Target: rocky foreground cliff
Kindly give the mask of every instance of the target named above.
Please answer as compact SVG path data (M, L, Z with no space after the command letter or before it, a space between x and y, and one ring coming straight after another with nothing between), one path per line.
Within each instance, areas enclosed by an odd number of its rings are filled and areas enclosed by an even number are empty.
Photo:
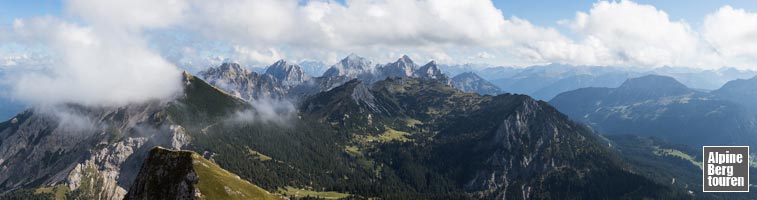
M151 150L135 180L124 199L130 200L149 199L256 199L264 200L271 199L280 199L266 191L217 166L217 165L194 152L169 150L161 147L156 147Z

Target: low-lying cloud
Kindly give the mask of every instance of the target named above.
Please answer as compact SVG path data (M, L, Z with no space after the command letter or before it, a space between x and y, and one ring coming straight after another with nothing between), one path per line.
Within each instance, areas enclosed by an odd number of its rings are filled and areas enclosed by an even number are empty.
M231 121L236 123L253 122L273 123L277 124L286 125L293 120L297 113L297 111L293 103L287 100L267 98L262 98L260 99L252 100L249 102L252 107L253 108L237 112L231 117Z

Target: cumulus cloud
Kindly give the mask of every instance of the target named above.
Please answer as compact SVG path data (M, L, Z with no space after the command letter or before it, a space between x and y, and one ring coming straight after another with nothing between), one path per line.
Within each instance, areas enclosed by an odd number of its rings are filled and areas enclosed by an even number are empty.
M211 38L228 41L234 45L234 52L241 52L230 56L243 60L256 60L263 63L282 58L296 60L333 60L334 55L345 55L352 52L375 59L380 62L389 62L406 53L420 60L434 60L451 63L469 62L474 58L483 58L496 64L523 65L550 63L555 62L580 65L661 66L701 66L719 64L698 33L685 21L671 19L665 12L654 7L625 0L617 2L602 1L595 3L589 11L579 11L574 18L561 21L561 25L569 27L576 35L575 39L567 37L552 27L537 26L524 19L513 17L507 17L488 0L459 1L453 0L426 1L422 0L407 1L393 0L372 1L356 0L346 1L345 5L330 1L311 1L300 4L293 0L267 1L250 1L236 0L227 2L193 1L189 29L198 31ZM494 52L493 56L481 56L481 52Z
M412 56L416 60L435 60L442 63L485 62L502 65L525 65L559 63L579 65L720 67L725 65L753 69L757 52L757 14L740 9L725 6L706 16L700 26L694 27L686 21L671 18L666 12L655 7L626 0L595 2L592 7L558 23L572 33L568 36L553 27L537 26L525 19L507 16L489 0L348 0L343 4L328 0L231 0L227 1L173 0L156 2L147 0L119 1L65 0L67 18L39 17L16 20L12 29L0 31L0 40L28 43L43 43L55 57L48 68L9 76L15 97L35 103L46 104L65 102L113 105L158 98L168 98L180 89L178 67L195 69L225 60L233 60L252 65L263 66L280 59L297 60L318 60L333 64L348 53L356 53L379 63L390 62L405 54ZM9 54L0 52L0 64L12 67L36 58L25 53Z
M334 54L345 55L352 52L382 61L391 61L404 54L414 54L421 60L455 61L456 57L464 58L468 55L450 56L449 51L468 51L473 55L481 51L476 47L483 46L491 48L515 43L518 39L537 38L541 35L558 36L557 31L548 31L542 35L541 30L546 29L533 26L525 20L510 21L488 0L459 1L455 0L425 1L411 1L397 0L375 1L355 0L347 1L345 5L330 1L310 1L300 5L296 0L256 1L245 1L238 0L221 2L207 1L194 1L191 6L194 10L189 18L191 22L186 27L200 32L207 37L227 41L241 47L234 47L252 53L250 57L269 61L271 57L306 60L333 60Z
M255 64L259 66L261 65L265 66L275 62L283 58L280 52L276 48L271 48L260 50L253 49L238 45L233 46L234 53L232 57L237 59L236 62L251 63Z
M160 54L151 50L142 35L143 29L165 27L181 18L170 16L177 13L174 9L175 4L167 3L157 6L148 1L94 1L74 0L68 2L67 10L76 14L88 24L82 25L65 21L54 17L39 17L28 19L19 19L14 22L13 29L18 39L29 43L40 43L48 48L56 57L57 61L45 70L25 71L7 75L12 81L11 92L16 98L35 104L45 104L76 103L101 106L120 105L148 100L169 98L181 90L180 77L180 70L172 64L163 59Z
M723 6L715 12L706 16L703 23L702 30L702 35L704 39L717 54L720 58L719 62L724 64L739 65L743 66L748 65L754 66L757 61L757 13L748 12L742 9L736 9L729 6Z
M560 22L569 27L583 37L579 45L585 46L579 49L591 57L566 58L570 60L574 60L579 63L609 65L659 66L668 65L679 66L689 64L692 59L696 58L700 44L697 34L683 21L674 21L663 11L649 5L642 5L626 0L618 2L597 2L588 13L578 12L573 20Z

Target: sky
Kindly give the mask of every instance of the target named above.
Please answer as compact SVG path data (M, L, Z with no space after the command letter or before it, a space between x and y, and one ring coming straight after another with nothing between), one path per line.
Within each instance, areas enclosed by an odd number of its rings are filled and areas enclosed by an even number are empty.
M445 64L482 63L504 66L525 66L557 63L580 66L673 67L713 68L728 67L757 70L757 6L755 1L732 1L718 0L695 2L680 0L653 1L649 0L594 1L438 0L231 0L224 1L182 0L155 1L151 0L44 0L38 1L0 0L0 73L4 74L1 82L13 97L40 104L76 101L85 104L122 104L175 95L181 70L194 72L228 61L238 62L246 66L267 66L280 59L292 61L320 61L330 65L351 53L368 58L376 63L388 63L406 54L421 63L433 60Z

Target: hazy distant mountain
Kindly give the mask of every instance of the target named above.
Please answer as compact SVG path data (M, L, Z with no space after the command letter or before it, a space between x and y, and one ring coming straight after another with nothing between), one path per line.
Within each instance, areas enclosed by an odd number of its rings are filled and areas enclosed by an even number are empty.
M492 65L484 64L458 64L452 65L446 64L442 64L439 66L448 76L453 77L466 72L473 72L478 71L485 68L493 67Z
M757 75L757 71L745 70L740 70L733 68L724 68L712 70L705 70L697 68L677 67L663 67L651 69L631 67L585 66L578 66L558 64L553 64L540 66L518 67L495 67L483 64L464 64L462 65L441 65L446 74L452 76L466 72L474 72L483 78L491 82L505 91L529 95L538 99L549 100L560 93L586 87L618 87L624 80L651 74L669 76L674 78L691 88L703 90L715 90L730 80L750 78Z
M627 78L638 76L639 74L631 69L627 68L603 67L574 66L566 65L552 64L544 66L535 66L518 69L517 73L509 77L501 78L490 81L505 91L530 95L537 99L546 100L550 99L559 93L585 87L617 87Z
M329 67L325 64L323 62L317 61L303 61L299 63L305 73L312 77L315 77L323 75L323 74Z
M738 79L748 79L757 76L757 71L747 70L741 70L727 67L718 69L712 69L704 70L695 68L677 67L660 67L648 72L650 74L657 74L672 77L691 88L695 89L714 90L720 88L727 82Z
M467 92L472 92L480 94L497 95L503 92L496 86L480 77L474 72L466 72L458 75L452 78L452 84L454 88Z
M743 105L714 97L713 94L690 89L672 78L654 75L650 75L625 81L619 88L585 88L567 92L560 94L549 102L555 107L572 118L589 124L604 134L630 134L654 136L694 146L711 145L757 145L757 120L752 112Z
M721 88L712 92L715 97L720 99L727 100L739 103L750 108L753 112L757 112L757 76L750 79L744 79L734 80L727 83Z

